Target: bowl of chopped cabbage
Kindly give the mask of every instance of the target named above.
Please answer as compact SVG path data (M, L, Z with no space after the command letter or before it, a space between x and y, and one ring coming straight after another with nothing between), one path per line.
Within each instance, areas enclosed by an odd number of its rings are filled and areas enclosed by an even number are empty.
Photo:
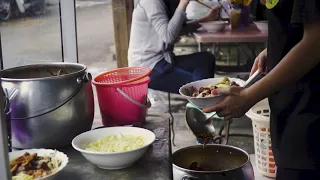
M190 103L196 106L201 109L207 107L214 105L223 100L224 96L223 95L219 95L217 90L221 88L228 88L234 85L242 87L245 83L246 82L242 80L237 78L231 78L223 77L221 78L213 78L201 80L189 83L183 86L179 89L180 94L186 98Z
M155 134L148 130L142 128L132 127L106 127L108 128L97 129L83 133L79 135L73 139L72 144L73 148L82 153L83 156L90 162L96 165L100 168L104 169L113 170L126 168L132 165L137 161L144 155L148 148L155 140Z

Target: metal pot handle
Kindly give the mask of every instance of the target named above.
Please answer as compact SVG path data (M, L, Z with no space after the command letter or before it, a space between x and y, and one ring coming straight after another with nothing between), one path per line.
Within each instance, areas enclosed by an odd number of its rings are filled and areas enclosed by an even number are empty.
M181 180L195 180L200 178L188 175L184 175Z
M72 99L79 93L82 88L84 84L90 81L91 81L92 77L93 76L89 73L86 73L82 76L77 78L77 83L81 84L80 85L80 87L68 98L58 105L54 107L43 113L36 115L28 117L18 118L10 118L13 120L20 120L29 119L41 116L49 113L53 111L54 111L62 106L68 102Z
M142 108L147 109L151 107L151 103L149 99L150 98L147 98L147 102L146 104L142 104L138 102L133 99L123 91L119 88L116 88L117 91L127 99L138 106Z

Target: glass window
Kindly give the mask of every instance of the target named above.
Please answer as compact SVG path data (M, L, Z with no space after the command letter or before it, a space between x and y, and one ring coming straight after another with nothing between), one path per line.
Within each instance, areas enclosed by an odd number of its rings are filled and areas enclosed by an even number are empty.
M118 67L114 56L115 51L114 46L114 31L113 22L112 5L111 0L98 0L94 1L82 0L78 0L76 3L77 33L78 51L79 63L83 64L87 66L90 73L94 75Z
M9 1L3 0L5 1L0 2L0 19L3 19L0 21L2 48L3 64L4 68L8 68L35 63L48 62L62 62L61 30L60 21L60 7L59 0L36 0L14 1L8 4ZM6 7L9 12L6 18Z

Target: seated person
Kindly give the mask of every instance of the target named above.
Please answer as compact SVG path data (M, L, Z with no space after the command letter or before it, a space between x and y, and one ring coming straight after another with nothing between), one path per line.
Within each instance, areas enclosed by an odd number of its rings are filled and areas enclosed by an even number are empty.
M150 76L151 80L149 84L149 88L172 93L178 93L180 87L185 84L194 81L214 77L215 60L213 55L208 52L201 52L188 55L179 56L175 56L173 52L173 44L183 32L189 33L194 31L201 27L198 23L209 21L217 20L220 15L220 6L215 7L209 11L208 15L199 19L187 22L185 10L190 0L161 0L140 0L137 5L133 13L128 56L129 66L141 66L151 68L152 72Z

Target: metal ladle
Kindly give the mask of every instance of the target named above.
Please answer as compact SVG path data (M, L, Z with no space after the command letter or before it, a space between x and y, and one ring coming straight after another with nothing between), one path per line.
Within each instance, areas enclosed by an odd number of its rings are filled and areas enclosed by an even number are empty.
M213 118L216 114L216 112L212 113L207 115L202 112L199 108L193 107L188 107L187 105L185 117L186 115L186 121L189 127L194 134L212 134L212 136L215 132L215 129L212 124L212 116ZM246 84L242 87L245 88L249 87L253 84L260 79L263 75L264 74L260 71L256 71L245 83ZM229 123L228 121L227 125L228 127L228 123Z

